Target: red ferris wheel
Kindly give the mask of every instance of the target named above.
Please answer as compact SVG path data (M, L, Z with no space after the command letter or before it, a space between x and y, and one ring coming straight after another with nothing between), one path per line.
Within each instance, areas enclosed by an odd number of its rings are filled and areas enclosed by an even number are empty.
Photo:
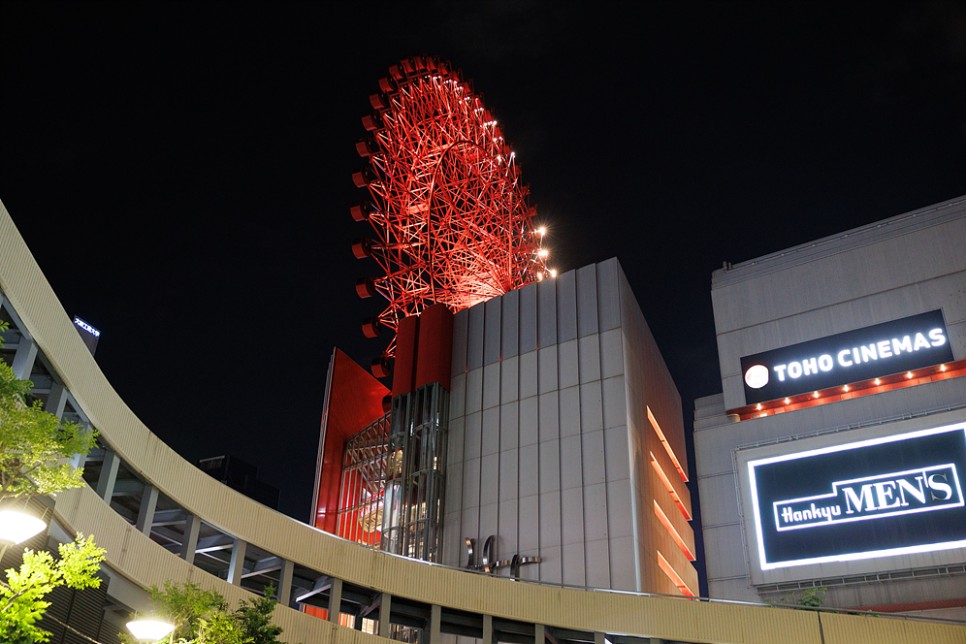
M382 327L395 330L400 320L441 302L454 312L552 275L542 243L545 231L535 223L535 208L528 203L528 189L520 180L520 168L497 122L467 82L446 62L430 57L415 56L390 67L388 76L379 81L379 92L369 96L374 112L361 120L369 136L357 144L357 152L368 161L368 167L353 174L355 186L368 190L368 199L350 210L354 220L370 224L371 236L354 240L352 247L355 257L373 259L382 275L357 281L356 289L361 298L380 295L389 302L379 316L362 323L365 336L376 337ZM395 342L391 340L383 355L392 356Z

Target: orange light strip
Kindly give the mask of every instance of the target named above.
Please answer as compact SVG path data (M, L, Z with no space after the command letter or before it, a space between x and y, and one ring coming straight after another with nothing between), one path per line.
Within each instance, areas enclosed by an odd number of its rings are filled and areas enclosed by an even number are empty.
M697 559L686 543L672 524L657 502L653 501L654 512L658 519L689 561L694 561Z
M852 399L954 378L966 376L966 359L884 376L784 398L745 406L727 411L728 414L737 415L741 421Z
M668 442L650 408L646 405L646 410L648 418L652 427L669 456L683 482L688 482L688 477L672 449Z
M686 520L690 521L692 517L690 512L684 504L677 493L674 489L669 479L657 461L652 452L649 452L650 462L652 467L658 475L668 493L679 509Z
M688 586L681 576L674 570L659 550L656 552L659 567L684 596L691 598L695 597L694 593Z

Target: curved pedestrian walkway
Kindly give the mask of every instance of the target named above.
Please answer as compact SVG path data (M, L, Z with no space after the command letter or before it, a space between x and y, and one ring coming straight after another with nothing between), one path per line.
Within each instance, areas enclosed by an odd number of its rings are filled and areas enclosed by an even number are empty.
M702 642L834 644L897 642L966 643L966 629L963 625L831 611L794 610L767 606L549 586L506 579L410 560L368 549L318 530L264 506L228 488L182 458L147 429L119 397L84 344L4 207L0 202L0 306L13 324L3 350L21 377L30 377L49 410L98 428L101 444L84 465L89 486L56 495L53 516L66 532L90 533L107 551L106 570L115 600L133 608L143 608L146 588L169 581L189 581L219 591L233 604L270 583L281 591L276 617L287 641L310 643L375 642L402 627L419 631L422 642L433 644L459 635L492 641L611 642ZM304 613L300 605L329 609L330 621ZM360 632L365 623L377 634Z

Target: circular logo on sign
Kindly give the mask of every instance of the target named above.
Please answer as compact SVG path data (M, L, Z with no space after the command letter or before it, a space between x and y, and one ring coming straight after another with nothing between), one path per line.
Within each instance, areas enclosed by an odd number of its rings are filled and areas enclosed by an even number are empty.
M769 373L767 368L762 365L753 365L746 370L744 377L744 379L747 386L753 389L759 389L768 384L769 378Z

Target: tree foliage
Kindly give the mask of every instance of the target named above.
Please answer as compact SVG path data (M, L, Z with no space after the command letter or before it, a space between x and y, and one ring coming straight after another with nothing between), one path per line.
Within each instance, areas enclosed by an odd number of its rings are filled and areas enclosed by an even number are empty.
M819 608L823 606L827 592L827 588L823 587L805 588L800 592L797 603L800 606L811 608Z
M60 544L58 548L59 557L55 559L50 552L25 549L20 569L10 568L5 571L6 582L0 582L0 641L10 644L23 644L49 641L51 634L36 625L51 604L44 598L57 587L64 586L73 589L98 588L102 580L96 576L106 551L96 545L91 537L78 534L73 542Z
M827 588L823 587L813 587L809 588L805 588L792 595L786 595L776 600L766 600L767 604L775 606L809 608L807 609L820 608L824 605L827 592Z
M160 642L164 644L285 644L278 638L283 629L272 623L271 618L276 602L272 597L275 588L267 587L263 597L242 601L237 609L232 611L223 596L215 591L205 590L194 584L166 582L162 588L153 587L150 595L160 614L175 624L175 631ZM133 643L135 639L124 635L125 642Z
M9 499L51 494L83 485L82 469L73 467L68 460L76 454L87 454L94 445L95 433L76 423L61 420L51 413L44 411L42 401L28 402L33 384L28 380L18 379L10 366L0 360L0 502ZM0 332L5 331L6 325L0 325Z
M33 382L18 379L10 366L0 360L0 502L49 494L84 485L81 468L74 468L68 460L77 454L87 454L94 445L96 434L76 423L63 421L43 409L42 401L30 399ZM20 567L7 569L4 581L0 581L0 642L15 644L49 641L51 634L37 626L50 604L45 598L56 588L63 586L77 590L101 585L97 573L106 553L94 543L92 536L78 534L73 542L59 545L57 559L48 551L24 550ZM0 321L0 335L8 326Z
M274 588L270 586L265 589L265 594L261 597L243 601L240 606L235 612L236 617L242 625L246 637L245 641L254 644L276 644L280 642L278 638L283 629L272 622L272 614L277 603L273 598Z

